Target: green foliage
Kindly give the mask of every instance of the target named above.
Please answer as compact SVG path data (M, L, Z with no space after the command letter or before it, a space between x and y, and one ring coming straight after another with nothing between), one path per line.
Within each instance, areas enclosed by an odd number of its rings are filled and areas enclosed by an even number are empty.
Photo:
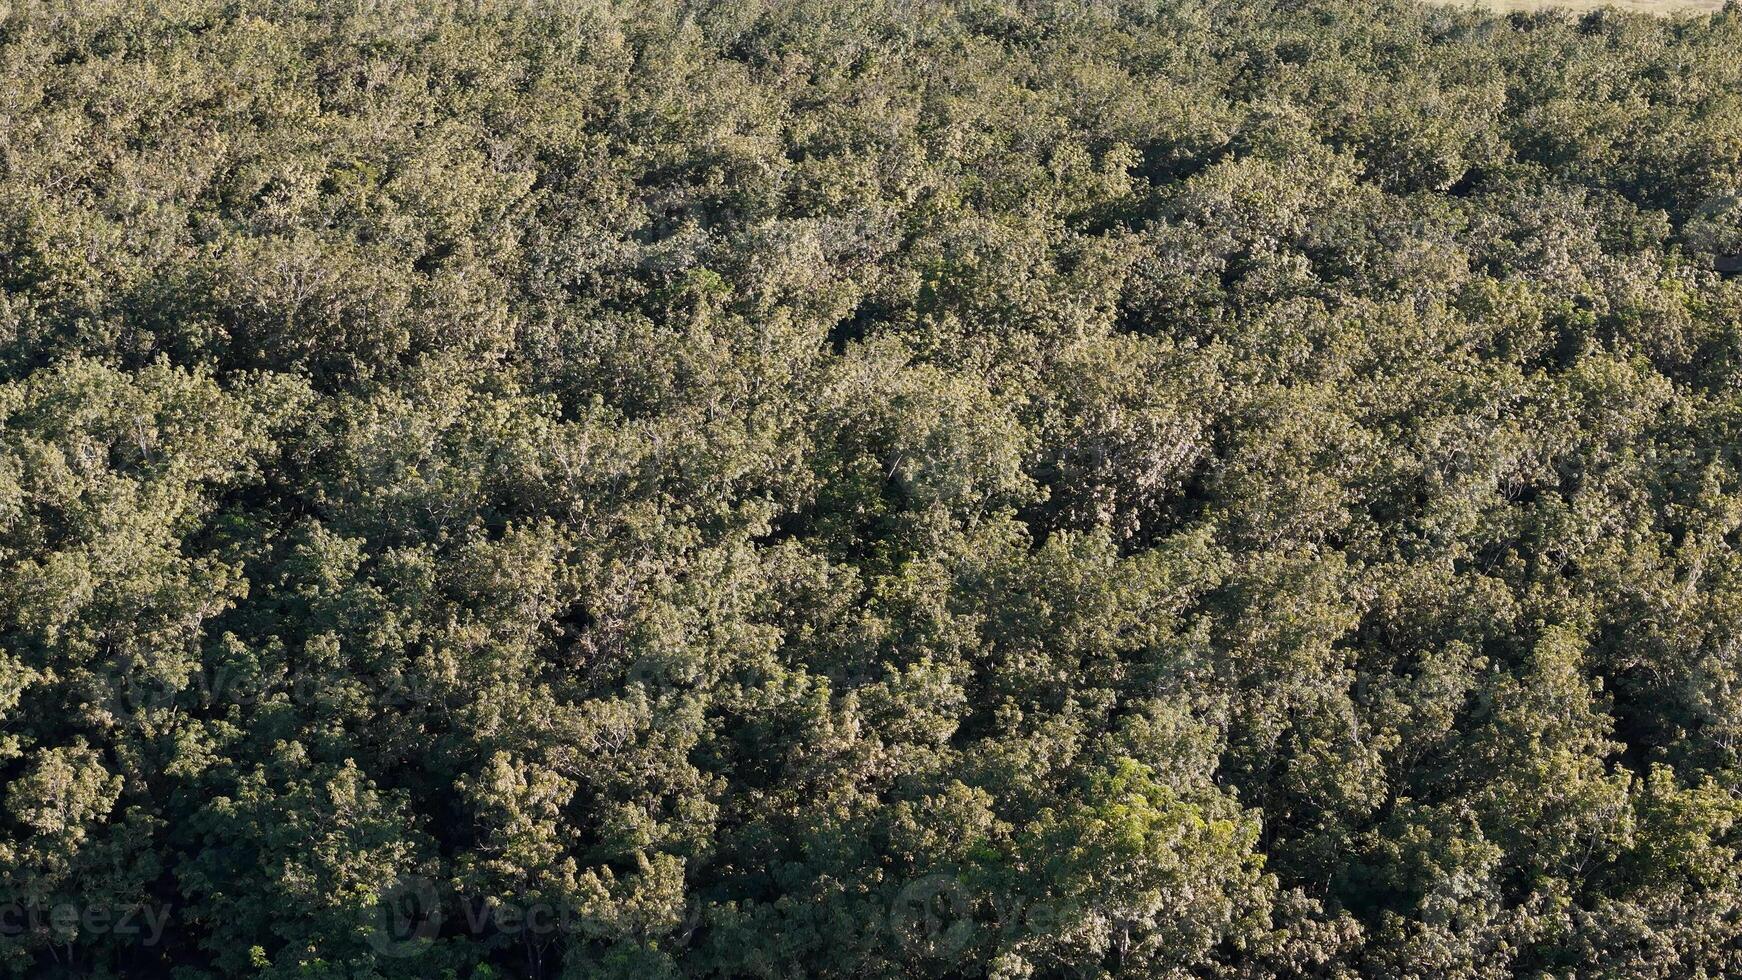
M1402 0L1228 3L436 0L18 0L0 6L0 972L21 977L541 978L1700 977L1742 975L1742 281L1715 271L1742 247L1742 16L1494 15Z

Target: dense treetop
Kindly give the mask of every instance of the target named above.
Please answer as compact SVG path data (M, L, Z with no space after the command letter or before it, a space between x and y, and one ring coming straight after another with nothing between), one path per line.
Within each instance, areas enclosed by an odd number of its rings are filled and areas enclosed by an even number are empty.
M866 0L16 0L0 6L0 968L18 976L356 978L1718 977L1742 972L1742 288L1712 269L1742 249L1742 8L1697 18L1488 14L1396 0Z

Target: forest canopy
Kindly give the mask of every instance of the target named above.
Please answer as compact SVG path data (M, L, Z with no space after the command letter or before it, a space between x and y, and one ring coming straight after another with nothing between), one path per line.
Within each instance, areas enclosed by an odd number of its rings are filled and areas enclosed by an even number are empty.
M0 970L19 977L677 980L681 978L1663 978L1742 975L1742 280L1722 273L1742 254L1742 7L1702 16L1497 14L1400 0L16 0L0 4Z

